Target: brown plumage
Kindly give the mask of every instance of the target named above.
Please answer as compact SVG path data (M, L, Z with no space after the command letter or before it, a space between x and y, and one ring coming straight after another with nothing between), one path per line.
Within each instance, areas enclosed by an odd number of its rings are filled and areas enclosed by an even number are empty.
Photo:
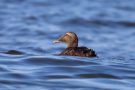
M96 57L96 54L94 50L90 49L89 49L86 47L78 47L78 39L77 35L73 32L67 32L65 35L61 36L58 40L54 41L56 43L63 42L67 44L67 48L62 52L61 51L60 55L73 56L88 57Z

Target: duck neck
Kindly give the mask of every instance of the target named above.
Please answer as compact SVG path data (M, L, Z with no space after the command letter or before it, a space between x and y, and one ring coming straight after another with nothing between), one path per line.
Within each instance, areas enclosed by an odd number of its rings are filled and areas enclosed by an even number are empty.
M68 48L78 47L78 39L75 40L75 41L68 43L67 49Z
M75 44L68 44L67 48L68 47L69 48L78 47L78 43L73 43Z

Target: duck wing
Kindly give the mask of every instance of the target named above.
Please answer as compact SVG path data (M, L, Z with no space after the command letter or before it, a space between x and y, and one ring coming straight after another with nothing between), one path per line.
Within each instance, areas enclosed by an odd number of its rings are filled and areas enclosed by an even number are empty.
M89 49L86 47L73 47L71 48L67 48L61 53L59 54L61 55L74 56L88 57L96 57L96 54L94 50L90 49Z

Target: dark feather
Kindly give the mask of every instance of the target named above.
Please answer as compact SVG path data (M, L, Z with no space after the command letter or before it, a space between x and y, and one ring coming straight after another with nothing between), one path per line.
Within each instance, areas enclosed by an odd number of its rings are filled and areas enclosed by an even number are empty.
M71 48L67 48L61 53L59 54L62 55L75 56L88 57L96 57L96 54L94 50L90 49L89 49L86 47L69 47Z

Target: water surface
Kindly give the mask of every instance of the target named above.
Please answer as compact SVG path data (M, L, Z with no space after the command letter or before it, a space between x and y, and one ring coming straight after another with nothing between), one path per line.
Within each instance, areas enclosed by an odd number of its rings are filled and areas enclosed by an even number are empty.
M135 48L134 50L135 42L135 9L134 0L94 0L1 0L0 3L0 68L0 90L18 90L18 88L21 90L135 90ZM95 50L99 57L97 58L74 57L68 56L57 56L56 54L60 53L67 45L61 44L53 44L52 42L56 39L61 35L69 31L75 32L79 38L79 46L86 46ZM16 50L20 54L9 52L12 50Z

